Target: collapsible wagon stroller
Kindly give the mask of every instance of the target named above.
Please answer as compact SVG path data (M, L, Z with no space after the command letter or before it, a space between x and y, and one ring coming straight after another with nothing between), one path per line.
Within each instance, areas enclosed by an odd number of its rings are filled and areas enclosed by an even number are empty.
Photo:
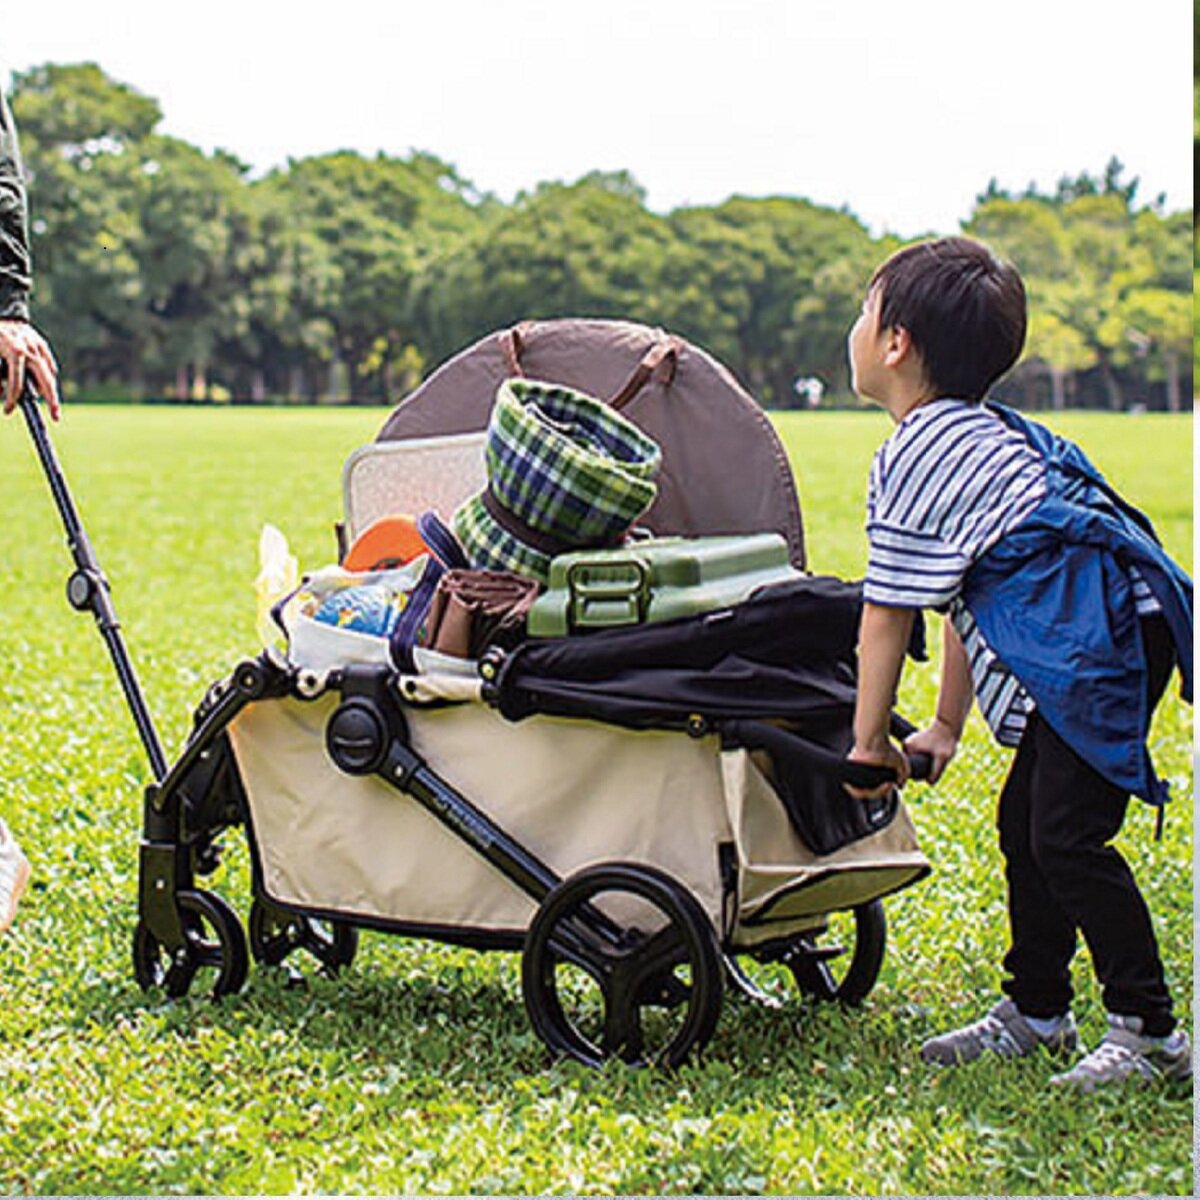
M407 671L354 651L318 662L272 648L237 666L202 698L188 742L173 765L164 756L122 642L107 585L89 546L34 402L22 407L63 518L76 567L67 588L71 605L96 615L148 754L155 781L146 789L133 964L139 984L183 996L203 972L219 997L243 986L250 958L275 965L304 950L333 972L350 964L361 928L521 953L522 996L534 1028L551 1049L593 1065L615 1055L630 1063L678 1063L712 1037L726 987L766 1000L751 977L752 962L778 964L805 995L857 1003L874 985L885 949L881 898L929 872L898 794L874 805L851 804L841 783L879 784L887 773L844 763L853 706L857 587L796 572L794 578L716 612L572 637L537 638L484 654L469 672ZM526 326L486 339L443 366L395 411L378 442L352 454L345 467L344 545L382 514L431 510L445 517L484 482L482 431L498 381L523 371L609 397L663 446L662 486L645 522L657 535L779 533L797 569L805 564L799 507L784 453L761 411L720 365L689 344L625 322L568 321ZM219 866L218 835L243 825L254 874L246 932L230 904L197 882ZM829 940L831 913L851 913L851 945ZM731 460L747 473L731 482Z

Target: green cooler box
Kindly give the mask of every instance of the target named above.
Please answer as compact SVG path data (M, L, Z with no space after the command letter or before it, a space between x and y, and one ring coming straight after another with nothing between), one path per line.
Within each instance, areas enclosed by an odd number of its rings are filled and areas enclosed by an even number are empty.
M778 533L694 538L670 537L633 542L620 548L572 552L552 559L547 590L533 605L528 616L529 636L551 637L695 615L739 603L758 587L794 578L801 574L789 562L786 540Z

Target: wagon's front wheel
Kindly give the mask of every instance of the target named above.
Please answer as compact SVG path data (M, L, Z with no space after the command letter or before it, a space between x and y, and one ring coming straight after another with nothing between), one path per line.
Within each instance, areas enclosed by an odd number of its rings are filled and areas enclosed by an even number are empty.
M249 942L254 959L264 965L279 966L295 951L302 950L311 955L328 975L333 976L352 963L357 951L358 940L357 929L342 921L320 921L305 914L290 912L257 897L252 903L248 920Z
M246 938L235 911L218 895L200 889L178 892L175 899L184 936L183 944L173 949L162 944L143 919L139 919L134 933L132 951L135 978L141 988L162 987L171 998L179 998L187 994L198 978L202 981L214 999L236 992L244 985L248 971L248 955Z
M886 920L882 902L876 898L845 913L831 914L828 925L820 932L800 935L780 956L780 961L788 967L800 992L820 1000L856 1005L863 1001L877 980L886 949Z
M522 963L522 988L525 1005L535 1030L552 1050L596 1067L614 1055L631 1065L677 1065L709 1040L718 1021L723 989L721 960L711 922L691 892L660 870L639 864L613 863L584 868L555 887L540 905L527 934Z

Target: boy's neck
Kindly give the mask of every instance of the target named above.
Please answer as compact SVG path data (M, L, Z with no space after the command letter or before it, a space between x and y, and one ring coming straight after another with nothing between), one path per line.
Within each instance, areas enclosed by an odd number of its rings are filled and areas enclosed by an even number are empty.
M899 387L887 396L880 398L879 402L896 424L901 423L907 416L918 408L939 398L935 392L929 390L927 386L919 387Z

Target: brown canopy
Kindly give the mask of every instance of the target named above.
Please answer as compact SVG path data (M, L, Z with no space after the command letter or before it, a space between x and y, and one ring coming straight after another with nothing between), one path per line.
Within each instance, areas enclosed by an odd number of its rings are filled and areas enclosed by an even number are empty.
M658 497L641 522L657 534L706 535L779 531L787 540L794 565L805 567L802 521L796 489L784 448L762 409L723 365L687 341L637 323L602 319L569 318L526 323L485 337L441 366L395 409L378 435L383 442L485 430L499 383L514 375L565 385L609 400L663 447Z

